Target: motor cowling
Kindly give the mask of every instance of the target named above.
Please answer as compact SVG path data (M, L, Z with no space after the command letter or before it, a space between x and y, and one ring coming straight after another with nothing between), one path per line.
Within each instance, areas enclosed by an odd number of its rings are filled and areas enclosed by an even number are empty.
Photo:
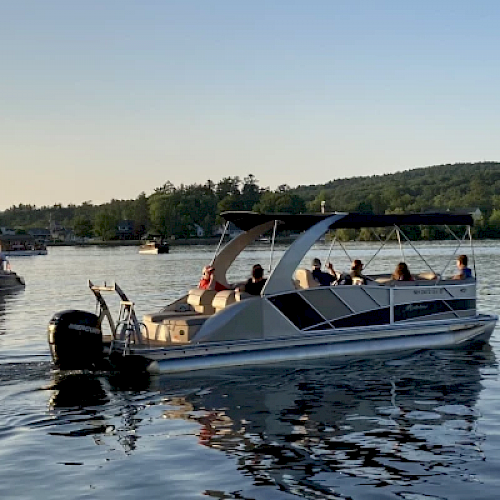
M55 365L62 370L90 370L95 369L103 362L103 347L102 332L97 315L86 311L76 310L65 310L55 314L49 322L48 331L48 337L51 354Z

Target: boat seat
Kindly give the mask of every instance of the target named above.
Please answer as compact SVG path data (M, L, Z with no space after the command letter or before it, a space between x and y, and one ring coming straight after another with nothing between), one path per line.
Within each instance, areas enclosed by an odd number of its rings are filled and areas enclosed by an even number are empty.
M302 289L306 289L320 286L320 283L314 279L311 271L307 269L301 269L296 270L295 274L295 278L298 282L299 288Z
M171 316L158 323L154 324L154 328L147 328L147 337L151 340L163 342L170 344L185 344L190 342L199 329L211 315L203 315L195 313L175 317Z
M224 290L217 293L216 294L212 302L212 306L214 307L215 312L217 312L232 304L236 302L236 294L235 290Z
M255 295L253 295L243 291L239 291L239 290L235 292L235 298L237 302L254 297L258 297Z
M420 280L436 280L438 277L439 276L432 272L422 272L424 273L420 273L415 276L415 279Z
M373 276L374 281L381 285L388 284L392 281L392 275L390 274L384 274L386 275L381 275Z
M203 314L214 314L215 310L212 304L213 299L217 293L215 290L204 290L197 288L190 290L187 299L187 303L193 307L196 312Z
M352 285L364 285L364 279L359 277L353 277L352 280Z
M151 323L160 323L166 319L182 317L192 315L195 313L194 309L189 310L180 312L171 310L169 311L147 314L143 316L143 321Z
M182 344L189 343L203 324L211 316L207 315L193 315L184 317L166 320L168 323L168 328L170 337L170 341L174 344Z

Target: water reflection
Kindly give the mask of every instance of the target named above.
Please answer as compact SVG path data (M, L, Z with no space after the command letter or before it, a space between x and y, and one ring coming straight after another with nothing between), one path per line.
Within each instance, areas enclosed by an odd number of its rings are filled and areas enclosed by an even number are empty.
M0 292L0 334L6 333L4 331L3 325L5 314L5 302L4 293Z
M140 413L142 406L138 404L134 395L149 384L149 378L139 378L132 381L122 378L115 378L107 374L99 375L77 373L69 374L60 374L56 373L51 388L51 396L49 400L49 411L57 417L57 430L52 430L48 434L72 437L93 435L97 444L101 444L98 435L116 436L124 451L128 453L135 450L137 437L136 430L141 419L135 417ZM121 422L117 425L114 421L117 415Z
M6 315L9 309L9 305L11 305L22 296L24 295L24 289L18 288L20 289L8 290L0 290L0 335L6 334L6 329L4 325L5 321Z
M482 459L481 446L482 438L476 431L476 422L479 416L475 406L481 389L481 367L495 363L493 352L488 348L480 353L444 351L424 354L396 363L359 363L335 370L322 367L311 370L296 370L283 375L280 370L267 370L253 378L240 377L181 399L169 399L170 403L178 406L173 417L195 420L200 424L199 443L237 456L240 470L254 477L256 484L274 484L283 489L308 496L313 492L324 493L325 474L337 473L335 477L345 482L345 478L360 479L373 486L411 485L429 476L447 474L465 462Z
M218 450L235 459L241 472L259 486L267 486L308 498L342 498L363 487L403 488L416 494L433 477L460 476L467 478L469 464L482 459L483 436L477 431L478 411L476 406L482 387L482 372L497 365L492 350L487 345L480 351L430 351L394 362L381 360L348 364L344 366L283 367L237 370L230 373L213 373L195 377L164 377L132 382L110 377L68 378L56 382L50 410L67 423L78 408L77 429L65 430L114 435L128 454L134 452L139 436L155 435L155 439L172 439L166 430L170 421L183 421L195 426L196 441L202 446ZM81 415L87 415L89 420L82 424ZM121 421L112 425L117 416Z

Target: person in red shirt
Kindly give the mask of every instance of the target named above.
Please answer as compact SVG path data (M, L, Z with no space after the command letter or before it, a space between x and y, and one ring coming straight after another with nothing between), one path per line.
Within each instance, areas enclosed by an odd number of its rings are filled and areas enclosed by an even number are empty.
M204 290L212 290L219 291L226 290L227 287L215 280L214 273L215 270L213 266L209 265L204 267L201 278L197 287Z

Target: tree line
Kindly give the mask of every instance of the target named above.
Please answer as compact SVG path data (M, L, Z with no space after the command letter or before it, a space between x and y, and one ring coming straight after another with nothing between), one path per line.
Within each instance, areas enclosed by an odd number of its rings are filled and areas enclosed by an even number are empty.
M422 168L390 174L338 179L322 185L298 186L294 188L284 184L274 190L259 186L258 180L251 174L245 177L226 177L218 182L207 180L204 184L174 185L168 181L148 195L142 191L134 200L112 200L106 204L95 205L87 201L78 206L71 204L65 207L60 204L40 207L24 205L13 206L0 214L0 225L22 231L37 228L48 228L51 221L72 230L77 237L97 237L107 240L115 238L118 221L129 220L134 221L134 234L137 239L150 232L166 237L187 238L196 234L197 228L201 228L206 236L211 236L216 226L221 223L217 214L229 210L251 210L259 212L290 213L345 211L367 213L398 213L440 210L450 211L479 208L482 215L475 228L477 237L500 237L500 162L483 162L444 165Z

